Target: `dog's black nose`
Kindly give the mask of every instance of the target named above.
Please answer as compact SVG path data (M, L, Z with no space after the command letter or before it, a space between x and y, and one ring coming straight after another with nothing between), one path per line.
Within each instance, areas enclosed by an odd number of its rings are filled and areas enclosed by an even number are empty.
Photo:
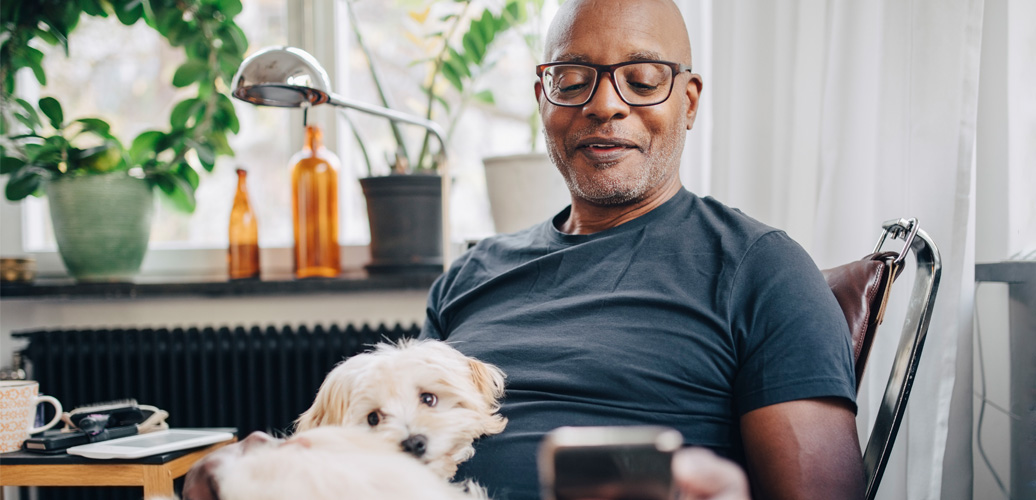
M419 434L410 436L401 443L403 450L419 458L423 456L426 451L427 445L427 438L423 435Z

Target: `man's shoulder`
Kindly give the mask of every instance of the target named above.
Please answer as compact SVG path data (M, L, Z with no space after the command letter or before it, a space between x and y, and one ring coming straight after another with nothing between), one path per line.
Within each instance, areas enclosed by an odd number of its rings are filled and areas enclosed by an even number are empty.
M763 237L770 234L784 235L784 232L766 224L746 214L738 208L732 207L710 196L699 197L689 192L690 197L683 214L678 214L680 224L684 226L685 231L681 231L690 239L700 241L715 248L721 248L727 252L738 253L745 252ZM663 230L671 233L671 228L664 227L668 224L662 223Z

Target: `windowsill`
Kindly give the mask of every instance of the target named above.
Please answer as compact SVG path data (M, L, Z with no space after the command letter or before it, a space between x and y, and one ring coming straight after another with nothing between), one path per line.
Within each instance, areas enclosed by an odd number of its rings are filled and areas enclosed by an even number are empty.
M5 300L19 299L28 300L93 299L146 299L196 296L213 297L241 297L266 295L333 294L415 290L428 290L440 273L419 272L370 275L363 271L347 271L336 278L323 278L295 279L290 275L265 276L260 280L245 280L233 281L201 277L143 277L132 283L78 283L68 278L40 278L29 284L13 283L0 283L0 296Z

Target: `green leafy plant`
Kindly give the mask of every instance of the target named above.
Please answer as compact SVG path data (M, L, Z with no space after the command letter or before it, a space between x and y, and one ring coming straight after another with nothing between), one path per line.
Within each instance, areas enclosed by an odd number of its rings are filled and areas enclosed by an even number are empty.
M233 106L225 93L248 45L245 35L232 19L242 10L241 0L34 0L30 2L0 2L0 106L0 173L9 175L4 195L12 201L40 193L43 181L61 176L89 175L122 171L143 177L169 197L174 206L191 213L196 205L194 194L200 182L199 170L212 171L219 155L234 155L227 141L227 133L238 133L239 125ZM108 122L100 118L67 119L57 98L45 97L33 104L16 96L16 72L28 68L45 91L47 79L43 66L44 53L37 48L40 42L62 47L69 56L68 37L83 15L102 17L114 16L126 26L142 21L159 32L173 47L182 47L188 59L174 73L172 84L181 88L196 85L196 94L174 105L167 130L148 130L135 137L127 148L113 133Z
M522 29L535 21L543 6L543 0L506 0L499 11L493 11L478 0L454 0L449 2L425 2L423 8L410 12L410 17L419 27L420 34L408 33L410 39L423 48L428 56L413 63L426 65L428 73L422 85L422 92L425 98L424 117L444 124L447 141L451 137L458 121L467 106L473 102L494 106L495 98L491 90L480 85L480 78L492 69L494 60L492 56L494 44L505 31ZM392 169L394 173L423 172L435 172L438 166L430 148L431 134L425 133L419 152L413 156L408 152L398 128L392 124L397 146ZM349 17L359 46L366 56L371 75L384 106L390 107L371 53L364 40L352 9L351 0L345 3L350 10ZM538 33L521 33L531 52L538 46ZM434 18L430 15L434 3L448 12ZM370 159L364 154L370 172ZM362 148L362 140L356 136Z

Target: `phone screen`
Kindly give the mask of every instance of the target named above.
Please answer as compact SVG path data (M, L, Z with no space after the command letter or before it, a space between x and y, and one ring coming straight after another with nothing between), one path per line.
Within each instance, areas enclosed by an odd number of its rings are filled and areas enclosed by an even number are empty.
M671 486L671 462L672 452L661 451L652 446L641 445L637 446L606 446L559 450L555 455L555 493L558 500L606 499L611 500L665 500L669 498Z
M629 427L610 428L568 428L546 439L540 466L550 469L541 471L541 476L547 481L545 497L560 500L669 500L672 496L671 461L673 452L681 446L683 440L675 430Z

